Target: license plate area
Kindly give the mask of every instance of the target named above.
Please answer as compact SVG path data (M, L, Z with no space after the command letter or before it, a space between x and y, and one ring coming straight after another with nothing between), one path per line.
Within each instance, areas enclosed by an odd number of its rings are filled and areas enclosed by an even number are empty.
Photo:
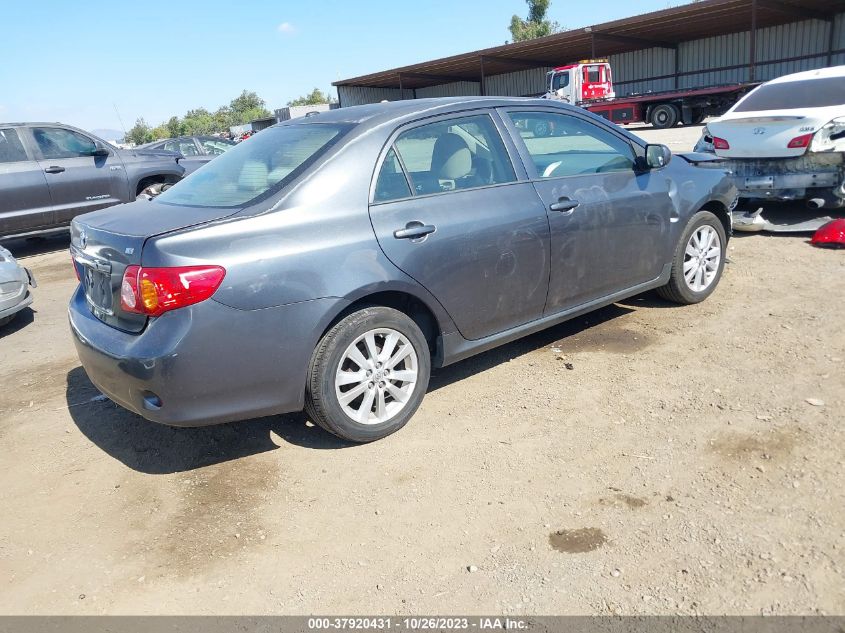
M111 284L111 266L106 262L92 261L87 259L81 261L77 259L82 268L81 280L86 300L95 316L101 317L113 315L113 294Z
M774 188L774 176L759 176L757 177L749 177L745 178L745 190L770 190Z

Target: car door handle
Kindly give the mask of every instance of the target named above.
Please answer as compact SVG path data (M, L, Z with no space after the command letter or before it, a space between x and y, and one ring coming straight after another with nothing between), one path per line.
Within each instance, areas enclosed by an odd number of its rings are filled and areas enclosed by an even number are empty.
M56 173L60 173L65 171L65 168L60 166L51 166L45 169L44 168L45 173L55 174Z
M550 205L549 209L553 211L563 212L567 212L571 213L575 208L579 206L579 201L573 200L564 197L559 199L559 201Z
M408 222L405 228L396 230L393 234L396 239L413 239L423 237L431 233L435 232L436 228L434 225L424 225L423 223L416 221Z

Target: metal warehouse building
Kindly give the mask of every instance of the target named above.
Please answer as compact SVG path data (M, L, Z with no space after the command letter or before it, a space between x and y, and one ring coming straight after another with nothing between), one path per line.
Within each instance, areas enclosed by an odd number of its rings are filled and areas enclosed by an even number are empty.
M390 100L470 95L528 96L545 93L545 75L551 68L586 58L608 57L614 71L614 85L617 96L677 89L768 80L789 73L845 63L845 0L702 0L690 4L597 25L575 29L537 39L457 55L335 82L341 107Z

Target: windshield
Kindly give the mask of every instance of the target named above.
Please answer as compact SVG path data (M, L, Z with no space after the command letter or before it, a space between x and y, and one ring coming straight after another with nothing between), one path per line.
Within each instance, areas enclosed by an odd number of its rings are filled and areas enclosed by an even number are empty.
M825 107L845 104L845 79L838 77L828 77L780 83L764 84L752 92L734 108L733 112L744 112L808 108Z
M156 201L168 204L210 207L240 207L257 202L270 196L294 179L330 147L338 141L347 130L348 126L321 124L301 124L269 128L233 147L160 195Z

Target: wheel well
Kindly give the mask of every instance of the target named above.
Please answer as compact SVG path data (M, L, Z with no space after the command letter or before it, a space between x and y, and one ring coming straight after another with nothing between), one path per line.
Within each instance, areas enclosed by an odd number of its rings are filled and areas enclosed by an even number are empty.
M435 315L425 303L408 293L393 291L386 291L365 296L355 301L347 307L332 320L321 334L320 339L329 330L341 320L350 314L366 307L379 306L392 308L405 314L415 322L427 340L432 358L432 364L435 365L435 359L439 359L439 343L441 330Z
M716 201L711 201L702 206L700 210L706 210L715 214L720 220L725 230L725 235L729 237L732 233L732 221L731 214L727 207L721 203Z
M167 174L148 176L140 180L136 188L136 196L140 194L144 189L153 184L160 183L165 183L174 184L179 181L179 176Z

